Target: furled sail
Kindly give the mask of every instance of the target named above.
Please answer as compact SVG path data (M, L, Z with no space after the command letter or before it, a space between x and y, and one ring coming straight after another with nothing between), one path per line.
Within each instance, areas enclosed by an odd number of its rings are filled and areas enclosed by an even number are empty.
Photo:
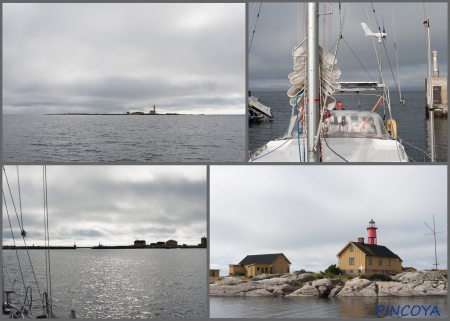
M327 99L325 104L326 108L330 110L334 108L336 101L332 95L340 90L340 85L337 81L341 74L340 70L333 66L337 63L334 55L319 46L319 76L321 80L320 83L321 101ZM290 98L291 96L290 103L294 107L296 103L296 96L302 89L306 89L306 59L307 55L305 46L298 46L293 52L294 68L293 66L294 72L288 75L292 86L288 91L287 94Z

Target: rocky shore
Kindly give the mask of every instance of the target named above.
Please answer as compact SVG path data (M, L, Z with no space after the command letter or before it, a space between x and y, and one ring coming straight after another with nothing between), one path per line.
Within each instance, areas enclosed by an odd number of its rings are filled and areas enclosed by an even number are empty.
M276 277L272 275L262 275L255 277L248 281L233 277L227 277L220 281L216 281L210 285L210 296L277 296L296 297L300 296L333 297L359 297L368 296L391 297L447 295L447 280L445 276L438 272L432 271L422 271L420 272L408 272L398 274L391 278L395 281L384 282L380 281L372 281L362 278L356 278L349 280L342 285L339 279L320 279L316 280L312 274L306 273L297 275L287 274Z

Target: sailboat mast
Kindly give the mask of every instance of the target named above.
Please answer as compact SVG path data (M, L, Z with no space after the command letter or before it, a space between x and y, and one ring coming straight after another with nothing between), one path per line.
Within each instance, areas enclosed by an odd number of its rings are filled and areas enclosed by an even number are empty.
M314 150L314 141L318 130L319 122L319 66L318 43L319 39L318 32L318 3L308 3L308 6L307 57L307 106L306 110L307 114L307 162L320 162L320 146Z
M435 162L435 147L434 124L434 108L432 83L431 72L431 56L430 33L430 27L426 3L423 5L425 6L426 22L425 26L426 28L426 35L427 57L427 64L428 84L427 82L428 88L428 92L427 99L428 105L427 107L429 111L430 127L430 140L431 158L431 162Z

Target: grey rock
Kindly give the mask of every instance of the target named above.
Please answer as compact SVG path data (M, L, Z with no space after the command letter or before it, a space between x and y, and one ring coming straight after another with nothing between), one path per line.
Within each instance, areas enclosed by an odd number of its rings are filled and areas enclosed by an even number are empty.
M274 294L264 289L259 289L255 290L246 292L242 292L237 296L274 296Z
M253 276L251 280L253 281L257 281L261 280L268 279L272 278L274 276L271 274L259 274L261 275Z
M318 296L319 292L316 287L309 285L307 285L289 294L288 296Z
M326 298L328 297L330 293L330 289L325 286L319 286L317 289L319 293L318 292L318 297L321 298Z
M350 280L345 283L345 286L354 286L360 288L358 289L363 289L373 283L374 282L366 279L360 279L358 276L357 278Z
M240 279L232 277L226 277L226 278L220 281L216 281L215 284L216 285L235 285L243 283L248 283Z
M317 288L323 286L327 288L330 292L334 287L334 286L330 280L328 279L320 279L312 282L311 285L316 287Z
M330 291L329 297L336 297L336 296L342 289L342 287L338 286L334 288Z
M417 286L413 284L404 284L396 282L377 282L378 288L378 295L379 297L390 296L402 297L409 296L417 296L424 295L422 294L424 293L413 290L415 289L413 288Z

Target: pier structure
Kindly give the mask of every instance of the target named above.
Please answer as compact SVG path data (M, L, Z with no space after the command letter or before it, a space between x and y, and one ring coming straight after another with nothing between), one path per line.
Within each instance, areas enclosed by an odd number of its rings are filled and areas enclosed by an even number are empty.
M447 117L448 113L448 100L447 81L447 77L440 77L439 74L438 55L438 51L432 51L433 59L433 74L431 78L432 91L434 114L435 117ZM426 96L428 98L429 90L428 84L429 78L425 78L425 86ZM427 107L426 110L426 117L429 118L429 111ZM426 97L426 108L428 105L427 99Z

